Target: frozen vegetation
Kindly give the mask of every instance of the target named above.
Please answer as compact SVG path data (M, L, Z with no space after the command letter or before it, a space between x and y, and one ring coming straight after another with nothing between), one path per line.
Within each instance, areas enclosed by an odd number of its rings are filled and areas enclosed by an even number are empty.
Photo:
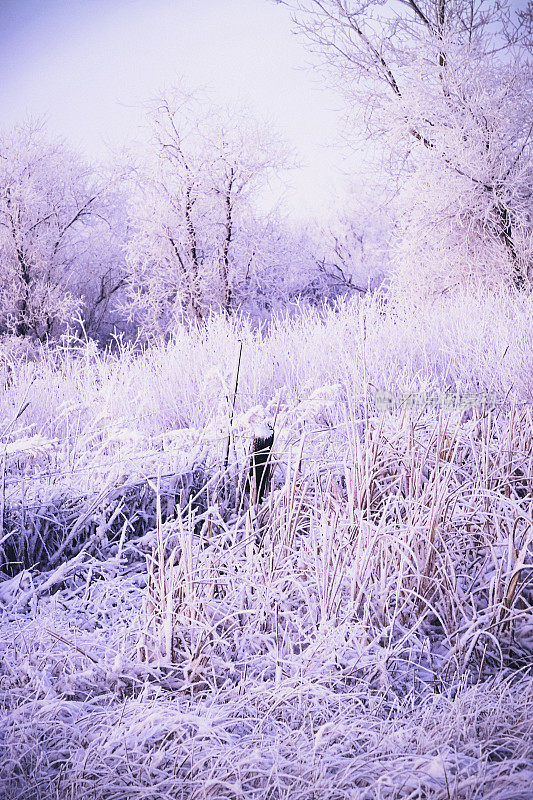
M144 106L144 133L103 165L89 164L36 121L0 132L0 800L530 800L533 796L533 545L533 175L532 8L501 0L282 0L273 5L305 40L313 63L343 92L346 153L365 154L344 197L332 195L317 221L265 201L299 163L272 123L243 108L212 103L210 92L173 84ZM235 55L222 32L223 59L212 53L213 71ZM266 483L253 485L261 457Z
M1 353L2 507L1 555L0 795L7 800L116 800L184 798L373 800L379 798L528 800L533 782L531 747L533 728L531 574L533 447L533 298L503 291L489 296L469 293L418 308L376 295L327 310L306 311L255 330L244 321L215 316L199 327L177 327L170 341L141 351L127 345L107 355L89 343L22 352L4 345ZM256 422L270 421L275 429L272 484L262 504L250 503L243 487ZM227 469L228 433L234 394L235 400Z

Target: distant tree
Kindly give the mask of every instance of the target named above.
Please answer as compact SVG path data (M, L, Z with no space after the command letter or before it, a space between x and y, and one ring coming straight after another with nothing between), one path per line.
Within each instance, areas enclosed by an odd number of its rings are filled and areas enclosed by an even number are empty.
M434 278L442 290L466 279L507 280L520 290L529 286L532 276L532 152L533 86L529 56L531 44L531 3L526 12L515 12L508 0L296 0L292 4L298 29L304 34L331 78L337 82L348 97L353 115L373 139L382 141L395 161L396 173L410 174L403 200L402 270L405 281L428 285Z
M302 299L314 301L316 292L320 292L315 260L314 245L310 232L303 226L276 213L246 218L246 228L240 260L241 266L235 286L235 299L238 309L262 319Z
M274 214L256 218L248 217L246 221L246 232L238 259L240 267L234 286L235 307L254 317L262 318L304 303L313 305L334 300L344 295L363 294L380 286L389 265L388 246L389 231L385 229L383 213L375 207L371 213L358 207L359 227L355 225L354 218L348 211L329 222L310 220L299 222Z
M387 205L378 202L372 193L359 191L346 201L344 210L334 219L321 225L318 234L314 235L315 242L313 246L314 259L318 272L327 288L327 293L334 297L345 294L364 294L375 289L383 282L390 272L390 243L393 226L390 210Z
M100 176L99 181L104 190L101 196L98 214L88 219L85 248L77 248L74 272L72 278L73 293L82 300L78 317L85 335L104 344L111 336L120 332L135 333L125 316L122 308L126 292L125 251L129 234L127 216L127 202L120 175L114 169L110 175Z
M251 212L251 196L265 184L272 172L288 165L286 150L273 134L243 112L217 109L199 96L176 90L152 105L148 116L151 132L150 152L134 173L136 198L130 222L132 235L128 248L127 264L128 268L129 306L144 328L154 332L167 330L177 320L186 318L201 321L211 308L230 313L235 306L235 286L250 257L247 241L247 219Z
M74 323L84 309L96 314L96 308L102 303L91 288L91 283L101 281L100 290L107 303L121 279L117 267L113 273L105 243L109 241L109 224L105 217L108 211L108 191L92 170L62 144L49 140L42 124L24 124L0 135L0 330L23 337L29 336L45 341L58 333L66 323Z

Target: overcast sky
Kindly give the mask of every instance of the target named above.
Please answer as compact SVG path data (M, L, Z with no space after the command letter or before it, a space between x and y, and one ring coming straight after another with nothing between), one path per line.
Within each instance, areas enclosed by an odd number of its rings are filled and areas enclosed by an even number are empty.
M306 68L307 58L304 41L292 34L288 8L262 0L0 0L0 107L2 111L2 128L30 116L45 117L51 132L60 134L77 149L94 158L106 157L107 148L139 135L140 104L178 79L213 88L213 96L219 103L245 102L259 115L273 122L297 152L303 166L289 177L291 186L285 191L287 206L299 216L320 213L332 208L332 199L343 193L345 156L340 148L332 146L338 139L342 101L324 86L320 76Z

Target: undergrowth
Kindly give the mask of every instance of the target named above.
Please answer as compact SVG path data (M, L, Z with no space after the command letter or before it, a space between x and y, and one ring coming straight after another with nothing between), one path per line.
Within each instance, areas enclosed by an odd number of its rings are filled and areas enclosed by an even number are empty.
M532 657L533 422L528 375L515 366L532 337L526 299L514 306L515 326L504 326L505 301L479 298L466 316L466 299L422 314L377 302L296 320L260 333L219 319L202 331L181 332L167 346L105 357L86 347L81 353L45 354L40 362L23 365L4 395L3 544L24 561L0 582L2 621L0 780L5 799L130 798L413 798L527 800L533 777L530 743L533 732ZM242 491L252 422L259 415L275 424L272 485L263 504L254 505ZM238 338L244 343L228 469L223 466ZM75 502L76 513L53 526L62 503ZM474 337L475 326L487 328L490 310L494 334L490 341ZM52 398L47 413L34 388L39 380ZM39 523L29 506L39 502ZM508 363L495 359L503 347ZM388 392L384 406L376 392Z

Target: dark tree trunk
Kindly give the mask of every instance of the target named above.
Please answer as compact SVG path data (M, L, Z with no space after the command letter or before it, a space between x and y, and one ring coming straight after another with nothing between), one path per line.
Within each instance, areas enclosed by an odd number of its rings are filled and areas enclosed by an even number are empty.
M512 223L509 211L503 203L498 202L495 209L499 225L499 235L507 250L513 266L513 275L512 277L514 286L519 290L524 290L526 286L526 282L520 266L519 259L514 242Z
M189 244L189 251L192 268L192 275L189 276L189 287L191 308L197 320L202 322L203 316L200 300L199 277L199 269L200 265L199 260L197 239L192 214L194 202L191 196L192 188L189 186L186 192L185 217Z
M22 286L22 297L18 305L18 314L19 318L17 322L15 330L17 335L23 337L27 336L30 330L29 326L26 320L26 313L28 309L28 303L30 288L30 280L31 280L29 267L21 250L17 247L17 258L20 269L20 275Z
M226 189L225 202L225 236L223 244L222 257L222 270L223 290L224 292L222 305L225 312L229 314L231 309L232 299L232 290L230 276L229 251L233 235L233 219L232 192L235 174L233 167L230 170L228 185Z

